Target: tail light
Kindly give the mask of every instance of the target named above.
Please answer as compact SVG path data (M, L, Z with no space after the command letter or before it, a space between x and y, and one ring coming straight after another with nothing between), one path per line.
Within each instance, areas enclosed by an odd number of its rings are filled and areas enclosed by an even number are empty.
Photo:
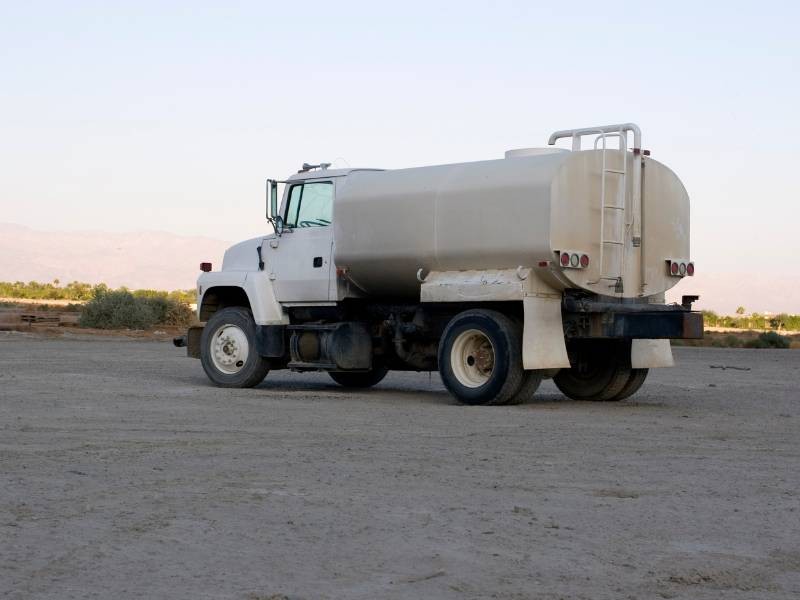
M693 262L681 259L667 259L666 262L669 275L677 277L693 276L695 271L694 263Z
M212 271L212 263L210 262L201 262L200 265L200 270L203 272L208 272Z
M588 255L582 252L576 251L558 251L560 265L565 268L572 268L576 269L587 268L590 263L590 259Z

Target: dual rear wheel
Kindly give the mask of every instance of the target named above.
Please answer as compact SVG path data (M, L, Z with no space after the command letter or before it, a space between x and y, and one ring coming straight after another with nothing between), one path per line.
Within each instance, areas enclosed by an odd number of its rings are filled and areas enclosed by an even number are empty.
M612 340L587 340L573 343L570 349L570 362L573 368L560 370L554 377L554 382L561 392L571 399L597 401L619 401L631 396L643 385L648 373L648 369L634 369L630 367L630 345Z
M519 322L499 312L483 309L466 311L453 318L444 331L438 357L440 374L447 390L465 404L480 405L517 404L530 399L538 388L544 374L540 371L523 371L521 351L522 328ZM554 377L554 382L561 392L574 400L611 401L623 400L638 391L647 377L648 370L630 368L630 344L611 340L592 340L572 344L570 351L571 368L560 370Z

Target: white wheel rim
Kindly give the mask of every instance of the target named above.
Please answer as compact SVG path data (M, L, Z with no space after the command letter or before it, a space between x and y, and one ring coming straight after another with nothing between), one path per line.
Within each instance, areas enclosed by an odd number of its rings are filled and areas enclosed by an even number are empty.
M491 377L495 363L495 355L493 346L490 339L482 332L476 329L471 329L463 332L457 336L452 346L450 356L452 372L459 383L467 387L476 388L486 383Z
M220 371L227 374L234 374L239 372L246 364L249 354L249 344L245 332L238 326L228 324L222 326L214 333L211 344L211 356L214 366Z

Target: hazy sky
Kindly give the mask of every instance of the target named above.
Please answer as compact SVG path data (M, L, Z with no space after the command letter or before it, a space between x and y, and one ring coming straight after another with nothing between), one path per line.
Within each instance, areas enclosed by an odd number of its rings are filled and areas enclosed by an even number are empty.
M0 220L49 229L158 230L236 240L265 232L263 189L265 176L288 176L304 161L335 161L336 165L400 167L501 157L507 148L543 145L554 129L627 121L637 122L643 129L644 146L680 175L692 198L692 254L700 272L718 276L757 273L773 295L799 277L800 131L800 4L793 2L431 2L419 2L130 2L1 2L0 7Z

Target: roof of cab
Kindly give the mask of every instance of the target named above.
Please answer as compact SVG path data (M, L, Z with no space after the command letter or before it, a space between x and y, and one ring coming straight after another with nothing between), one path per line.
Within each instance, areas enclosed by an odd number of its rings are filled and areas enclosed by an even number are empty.
M342 177L356 171L382 171L385 169L373 168L347 168L345 169L314 169L307 171L296 173L290 176L286 181L292 181L312 179L320 179L338 177Z

